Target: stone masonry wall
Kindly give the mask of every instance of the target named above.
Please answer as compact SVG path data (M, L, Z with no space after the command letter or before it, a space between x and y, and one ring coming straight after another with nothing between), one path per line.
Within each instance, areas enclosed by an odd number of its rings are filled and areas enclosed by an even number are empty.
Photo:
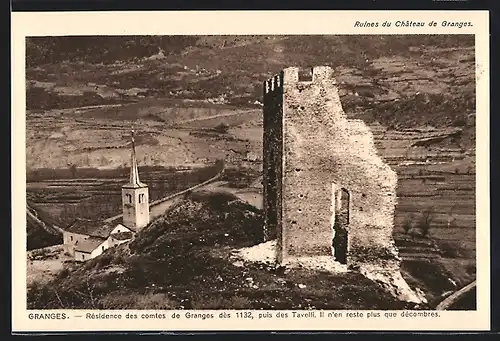
M282 209L281 205L282 187L282 164L283 134L283 89L282 84L283 74L281 73L264 83L263 100L264 98L263 145L264 152L263 163L263 183L264 205L265 221L264 225L266 242L274 232L277 236L278 241L282 241L281 230L281 217ZM278 242L277 249L281 250L282 245ZM277 255L281 255L280 251Z
M274 156L265 165L274 162L277 168L284 167L277 174L281 183L281 195L272 196L265 190L265 202L275 202L275 206L281 205L282 220L276 223L278 238L278 261L285 261L293 257L331 255L333 219L332 214L332 200L338 200L332 190L344 188L349 192L349 216L347 246L347 265L351 268L396 269L400 266L392 236L396 195L397 175L378 155L370 129L361 120L348 120L342 108L332 69L328 67L315 67L312 71L312 81L299 81L299 68L286 68L280 76L283 89L282 125L265 125L264 134L269 141L273 140L269 135L274 136L275 144L282 143L283 153L281 162L276 159L276 155L264 147L264 158ZM264 121L273 111L265 108L273 101L264 99Z

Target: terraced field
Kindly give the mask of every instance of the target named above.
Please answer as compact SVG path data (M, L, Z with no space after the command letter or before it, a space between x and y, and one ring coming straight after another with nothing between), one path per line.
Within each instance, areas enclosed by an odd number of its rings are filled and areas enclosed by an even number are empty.
M47 179L38 173L39 181L28 181L27 186L27 194L28 204L35 209L42 220L63 228L73 222L76 217L94 219L105 219L121 213L122 209L121 186L128 181L128 168L104 171L79 169L75 177L62 180ZM152 202L207 180L217 174L219 170L215 166L208 165L204 167L185 170L179 170L160 167L152 168L142 168L141 173L141 180L148 184L149 188L150 201ZM83 174L94 173L92 178L80 178L78 172ZM62 171L52 170L53 173L64 175ZM32 180L37 176L31 175Z

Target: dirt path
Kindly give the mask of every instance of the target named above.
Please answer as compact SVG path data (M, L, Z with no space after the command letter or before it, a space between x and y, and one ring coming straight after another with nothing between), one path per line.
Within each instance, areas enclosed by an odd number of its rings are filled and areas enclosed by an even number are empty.
M201 121L218 118L235 116L255 111L255 109L251 109L253 110L249 110L234 112L209 116L200 117L181 121L177 122L174 124L175 126L193 122Z
M163 202L154 206L150 207L150 219L151 221L163 215L165 212L167 210L175 204L180 201L181 196L177 196L173 198Z
M254 189L250 188L239 189L233 188L227 186L227 182L223 181L214 181L203 188L210 191L222 191L230 193L236 196L241 200L248 203L253 206L262 210L263 206L263 197L261 193Z

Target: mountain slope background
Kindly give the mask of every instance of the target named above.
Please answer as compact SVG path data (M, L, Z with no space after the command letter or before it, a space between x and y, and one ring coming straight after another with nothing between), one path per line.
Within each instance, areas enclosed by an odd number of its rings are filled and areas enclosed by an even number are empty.
M251 106L262 98L262 82L285 67L292 66L311 67L315 65L329 65L336 68L336 77L340 84L343 103L347 112L363 114L366 119L377 120L386 125L402 126L423 125L467 125L471 113L475 112L475 78L474 37L467 35L441 35L357 36L180 36L36 37L27 39L27 109L49 109L132 101L145 97L200 100L221 99L226 103L242 106ZM373 103L383 103L375 108Z

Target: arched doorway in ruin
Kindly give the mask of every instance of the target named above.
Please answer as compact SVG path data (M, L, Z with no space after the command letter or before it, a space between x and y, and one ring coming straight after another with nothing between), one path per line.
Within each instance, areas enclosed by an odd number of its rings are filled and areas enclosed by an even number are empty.
M348 246L348 230L350 210L350 194L348 190L344 188L341 188L334 193L332 200L334 201L332 204L334 208L333 217L333 227L332 252L334 260L342 264L347 264Z

